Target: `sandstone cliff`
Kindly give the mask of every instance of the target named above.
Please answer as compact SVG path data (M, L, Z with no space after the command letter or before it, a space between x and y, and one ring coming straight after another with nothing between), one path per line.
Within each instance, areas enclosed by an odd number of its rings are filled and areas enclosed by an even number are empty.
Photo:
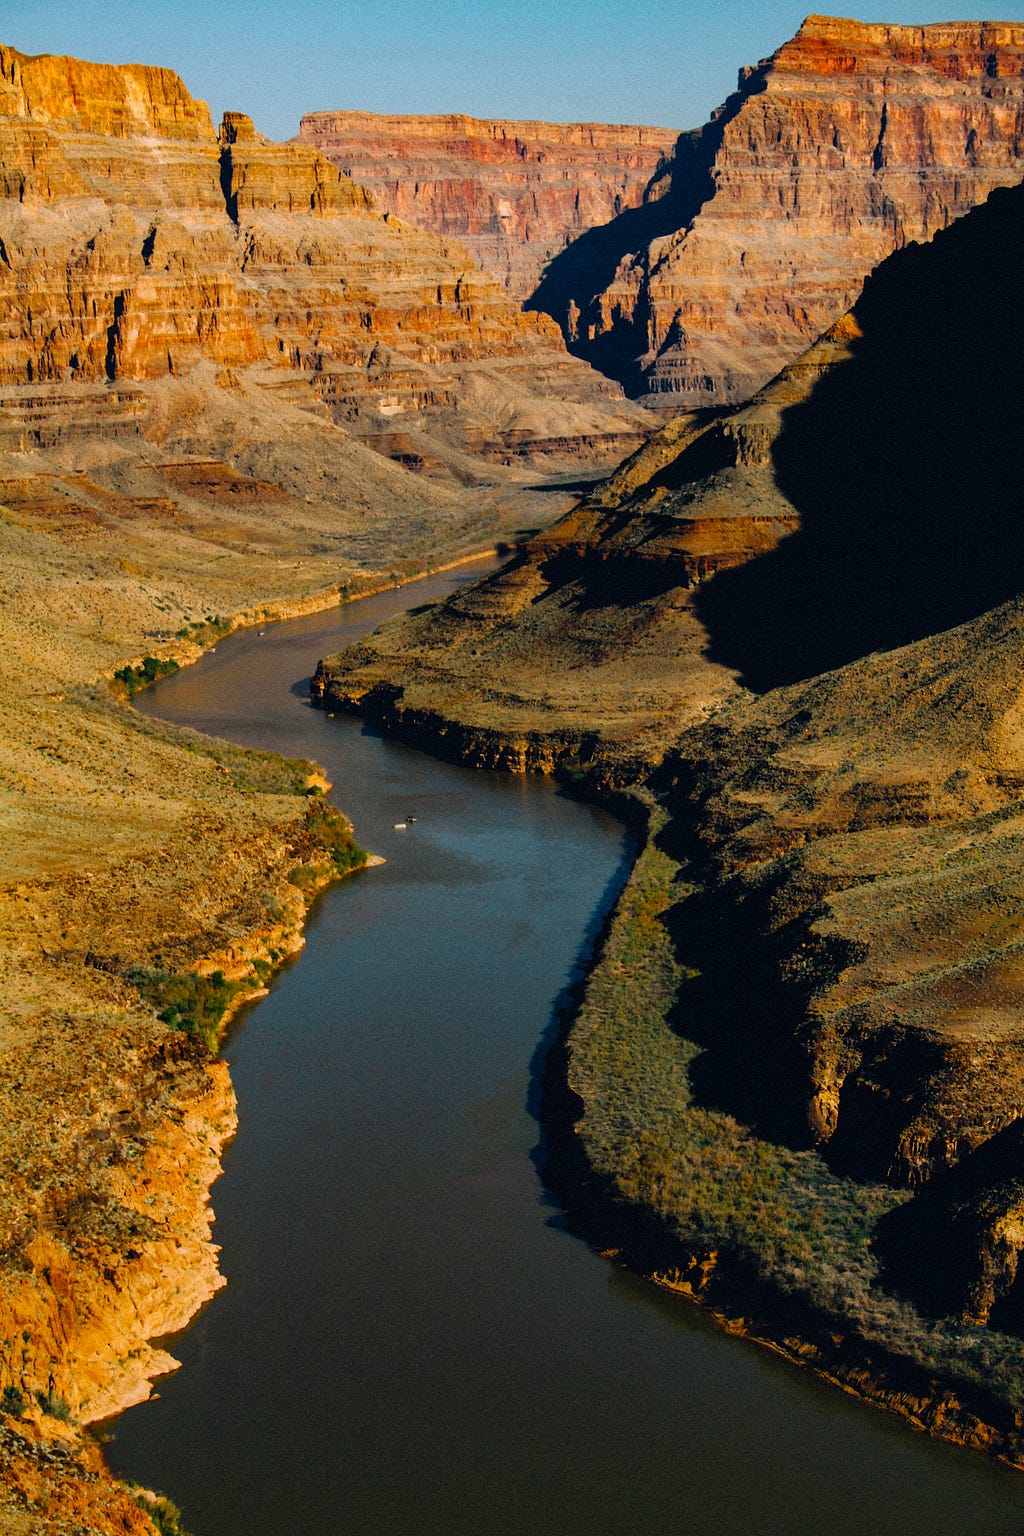
M941 1432L1022 1460L1020 1358L1024 1190L1018 1161L1024 1097L1019 924L1022 628L1017 423L1023 404L1015 275L1024 256L1024 190L1005 189L929 243L896 253L873 274L855 308L743 409L683 417L657 435L572 514L527 546L519 565L431 613L410 618L323 665L314 688L440 750L523 768L557 768L600 789L638 783L669 815L621 917L628 930L570 1051L591 1170L654 1217L654 1235L679 1232L682 1248L655 1262L685 1290L700 1293L727 1253L736 1273L766 1275L784 1296L800 1295L816 1342L804 1354L828 1371L830 1335L847 1384L881 1397ZM710 1289L736 1309L758 1304L727 1278ZM887 1359L877 1391L853 1341ZM961 1320L990 1326L966 1349ZM784 1347L799 1356L790 1310Z
M526 301L536 288L547 263L582 233L641 203L648 184L676 143L676 131L653 127L484 120L463 116L401 116L349 111L307 113L302 119L299 136L371 191L376 205L423 229L458 238L484 270L500 277L512 296Z
M368 194L310 147L266 144L242 113L229 113L217 136L206 113L171 72L23 56L7 48L1 56L5 89L0 103L0 385L180 378L202 360L235 370L263 364L268 389L279 387L410 465L470 475L464 460L510 461L531 452L573 460L580 440L597 456L617 456L643 435L644 415L566 353L556 329L545 317L525 316L496 282L481 275L461 246L410 229L372 207Z
M575 350L643 394L667 395L682 408L742 400L825 330L853 301L867 273L888 253L910 241L926 240L1000 186L1020 181L1024 159L1024 26L998 23L948 23L925 27L875 25L811 15L794 38L760 65L742 72L737 91L699 133L681 137L673 162L652 187L644 206L579 242L552 263L532 302L558 319Z

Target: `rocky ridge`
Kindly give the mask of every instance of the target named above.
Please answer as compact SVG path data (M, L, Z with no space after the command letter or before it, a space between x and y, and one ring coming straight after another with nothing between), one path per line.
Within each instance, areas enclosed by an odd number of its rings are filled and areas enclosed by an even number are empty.
M552 262L531 303L557 318L574 350L642 394L668 397L680 409L742 401L825 331L852 303L866 275L885 255L911 241L927 240L999 187L1020 181L1024 162L1024 26L995 22L945 23L923 27L876 25L812 14L792 40L763 62L741 72L737 91L699 132L681 136L674 159L652 184L642 208L585 237Z
M354 111L323 111L303 115L298 136L371 191L375 204L417 227L459 240L484 270L499 277L513 297L525 302L536 289L546 264L579 235L642 203L646 187L676 144L677 132L664 128L586 123L571 124L477 119L460 114L444 116L389 115Z

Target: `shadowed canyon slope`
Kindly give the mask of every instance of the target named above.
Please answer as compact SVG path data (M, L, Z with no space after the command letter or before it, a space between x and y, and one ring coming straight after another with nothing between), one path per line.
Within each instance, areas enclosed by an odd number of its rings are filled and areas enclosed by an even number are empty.
M644 206L583 237L552 262L531 304L555 316L576 351L637 392L676 397L680 408L738 401L748 396L821 334L851 304L868 272L891 250L929 237L986 197L990 189L1019 181L1024 163L1024 26L976 22L900 28L811 15L794 38L763 63L742 72L737 91L700 132L681 136L675 158L652 186Z
M535 290L547 263L582 233L640 205L649 183L676 144L677 131L654 127L480 120L465 116L406 116L335 110L304 115L299 136L371 191L376 205L423 229L458 238L484 270L500 277L513 296L525 301Z
M592 1065L580 1071L584 1140L612 1183L688 1234L688 1250L778 1241L773 1276L875 1347L974 1387L973 1414L1018 1414L1024 1035L1016 891L1024 876L1019 422L1024 405L1016 276L1024 259L1024 191L1005 188L929 244L896 253L870 279L854 309L745 407L668 426L507 572L324 663L316 687L414 739L475 760L561 769L599 784L647 780L670 817L656 855L683 861L690 886L666 890L664 926L681 966L698 970L669 1016L689 1055L690 1130L649 1130L612 1156L607 1103L616 1090ZM730 1215L701 1214L688 1135L699 1124L705 1172L720 1154L734 1171L757 1149L765 1167L803 1169L811 1199L875 1203L851 1216L850 1269L839 1287L820 1267L843 1249L814 1243L788 1274L794 1233L769 1232L730 1178ZM991 1323L1001 1407L978 1408L978 1377L957 1353L958 1319ZM941 1427L1020 1460L1018 1432Z
M506 462L528 452L565 457L619 454L643 433L644 416L569 355L550 320L523 315L496 282L479 273L461 247L410 228L374 210L369 196L310 147L266 144L243 114L229 113L216 136L206 111L170 71L133 66L122 69L47 57L30 59L6 48L0 54L0 152L3 168L0 232L0 384L8 386L179 378L200 361L218 365L227 387L234 372L259 369L262 388L321 413L411 466L472 475L464 460Z

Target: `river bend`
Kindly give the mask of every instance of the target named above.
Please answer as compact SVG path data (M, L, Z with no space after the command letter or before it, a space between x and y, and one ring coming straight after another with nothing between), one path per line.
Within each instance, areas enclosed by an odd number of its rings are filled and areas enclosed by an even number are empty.
M608 815L560 796L549 782L453 768L309 706L306 688L316 662L393 614L471 578L464 570L309 618L240 634L139 698L140 708L246 745L319 760L362 843L388 860L332 888L312 911L305 951L231 1030L225 1049L239 1101L240 1129L212 1195L227 1287L172 1346L184 1369L158 1383L159 1398L122 1416L108 1454L115 1471L171 1495L194 1536L786 1536L1018 1536L1024 1525L1024 1477L929 1440L743 1341L723 1336L695 1310L614 1268L565 1231L530 1158L540 1135L531 1111L541 1041L629 861L628 833Z

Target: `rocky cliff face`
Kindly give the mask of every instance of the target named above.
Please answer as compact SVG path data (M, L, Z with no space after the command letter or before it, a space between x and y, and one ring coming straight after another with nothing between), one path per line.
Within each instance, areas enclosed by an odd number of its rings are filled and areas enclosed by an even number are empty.
M458 238L484 270L498 276L513 296L524 301L534 292L546 263L584 232L641 203L648 184L679 137L673 130L651 127L485 120L463 116L406 116L335 110L304 115L299 136L372 192L376 204L419 228Z
M619 453L644 431L643 417L567 353L549 319L524 315L498 285L478 272L461 247L408 228L374 209L366 192L310 147L266 144L243 114L228 113L218 138L205 110L169 71L85 65L73 60L24 57L7 48L1 55L4 89L0 101L0 384L142 380L183 375L202 360L235 370L263 364L270 388L282 385L387 452L399 427L420 437L404 455L409 463L459 466L460 456L512 459L530 451L568 453L571 438L584 437L597 455Z
M922 27L885 26L811 15L795 37L765 62L742 73L737 91L699 134L686 136L642 209L593 234L552 263L533 302L557 318L575 349L640 392L671 396L681 408L742 400L824 331L853 301L866 275L886 254L910 241L926 240L999 187L1019 181L1024 167L1024 26L992 23L953 23Z

